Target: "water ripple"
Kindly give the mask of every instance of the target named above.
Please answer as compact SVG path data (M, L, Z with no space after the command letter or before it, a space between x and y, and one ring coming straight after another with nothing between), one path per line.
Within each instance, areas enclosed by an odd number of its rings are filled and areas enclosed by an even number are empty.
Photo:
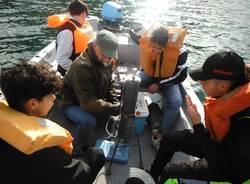
M168 26L179 26L187 28L188 34L185 43L185 47L190 51L188 62L191 68L201 65L207 56L220 49L232 49L239 53L246 61L250 63L250 41L249 37L250 27L250 1L246 0L153 0L116 0L123 5L124 18L122 26L131 26L135 23L148 23L157 21ZM35 0L37 1L29 0L9 0L9 4L0 4L0 67L8 65L9 63L16 62L21 59L29 59L56 37L56 31L46 27L46 20L47 16L57 13L62 13L66 11L69 1L67 0ZM90 13L100 17L102 5L107 0L85 0L89 5Z

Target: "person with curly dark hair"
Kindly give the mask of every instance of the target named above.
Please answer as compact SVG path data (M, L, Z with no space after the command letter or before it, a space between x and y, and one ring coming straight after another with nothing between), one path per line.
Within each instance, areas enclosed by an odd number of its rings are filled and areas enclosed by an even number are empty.
M73 138L67 130L55 123L42 117L47 115L53 105L56 98L55 94L59 91L62 86L62 81L56 74L56 72L49 69L45 64L39 63L32 64L27 62L21 62L9 68L2 69L0 77L1 85L1 89L7 101L0 101L0 147L1 151L0 156L0 161L1 179L10 183L16 183L17 178L19 183L65 183L69 184L92 183L105 162L104 153L99 149L91 148L87 150L85 156L81 155L75 156L72 154L73 150L72 142Z
M23 62L18 64L14 67L7 68L2 70L1 77L1 88L10 107L16 110L30 115L34 115L43 116L47 114L51 108L55 99L56 99L55 94L61 89L62 85L62 81L56 75L54 71L50 71L46 65L42 64L33 65ZM32 102L31 105L35 105L40 102L44 100L44 99L48 99L50 103L47 108L42 109L44 112L37 113L35 108L31 107L26 103ZM33 98L35 100L29 100Z

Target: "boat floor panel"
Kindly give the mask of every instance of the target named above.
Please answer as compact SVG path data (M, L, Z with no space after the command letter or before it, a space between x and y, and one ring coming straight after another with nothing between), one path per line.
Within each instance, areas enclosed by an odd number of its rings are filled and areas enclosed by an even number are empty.
M94 183L99 184L119 184L124 183L126 179L129 175L129 167L139 167L139 153L138 146L130 146L129 153L129 159L127 164L123 164L113 163L111 170L111 175L109 176L106 175L106 171L110 163L107 161L105 165L100 172ZM152 146L150 145L151 133L149 127L145 126L143 134L139 136L142 151L142 155L143 165L144 169L148 169L153 161L156 153ZM51 119L70 131L74 136L76 126L72 123L65 119L61 109L56 103L52 110L49 114L47 118ZM173 125L172 130L190 129L190 123L189 125L184 113L181 109ZM171 162L195 159L183 153L177 152L172 159ZM96 134L95 138L99 138L102 139L108 136L103 126L96 128ZM129 144L137 144L136 136L131 136L129 140Z

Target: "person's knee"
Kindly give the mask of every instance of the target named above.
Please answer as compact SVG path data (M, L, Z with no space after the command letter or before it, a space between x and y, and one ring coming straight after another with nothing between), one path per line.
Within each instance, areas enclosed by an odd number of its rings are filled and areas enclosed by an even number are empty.
M178 86L172 86L164 88L164 90L163 95L165 100L166 106L169 106L179 108L183 103L183 98L180 91Z
M94 127L96 126L97 120L95 116L94 115L90 115L89 113L89 115L83 118L79 119L79 120L78 124L82 124Z
M91 115L87 120L89 121L87 121L90 125L91 123L94 127L96 125L97 121L96 117L93 115Z
M183 104L183 100L182 96L178 96L178 99L177 97L175 103L176 101L176 103L179 107Z
M92 148L95 159L95 163L98 163L99 166L103 166L105 163L105 156L103 150L98 148Z
M90 113L87 112L81 109L82 108L78 106L74 106L72 107L64 108L63 111L66 118L67 119L75 123L76 124L81 124L86 125L91 124L95 126L97 121L95 116Z
M177 108L175 109L181 108L179 107L183 104L183 100L181 96L178 97L174 98L176 99L170 99L167 103L167 105L173 108Z
M96 125L96 123L97 121L95 117L90 117L86 118L79 118L75 123L79 125L93 126L94 128Z

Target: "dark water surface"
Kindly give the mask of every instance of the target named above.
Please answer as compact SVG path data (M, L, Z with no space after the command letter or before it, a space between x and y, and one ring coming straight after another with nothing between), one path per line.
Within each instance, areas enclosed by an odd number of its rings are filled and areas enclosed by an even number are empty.
M160 22L163 24L173 26L181 26L188 29L188 34L184 44L190 52L188 60L190 67L195 67L201 65L204 60L207 56L220 49L232 49L239 53L249 64L250 60L250 38L249 34L250 30L250 0L153 0L119 0L118 2L122 4L124 15L123 26L129 26L135 22L144 23ZM0 0L0 67L8 65L12 62L17 62L21 59L29 59L40 50L52 41L56 35L56 31L51 29L47 28L46 21L47 16L52 14L65 12L70 0ZM91 14L96 15L100 15L102 6L105 1L103 0L92 1L86 1L89 5Z

